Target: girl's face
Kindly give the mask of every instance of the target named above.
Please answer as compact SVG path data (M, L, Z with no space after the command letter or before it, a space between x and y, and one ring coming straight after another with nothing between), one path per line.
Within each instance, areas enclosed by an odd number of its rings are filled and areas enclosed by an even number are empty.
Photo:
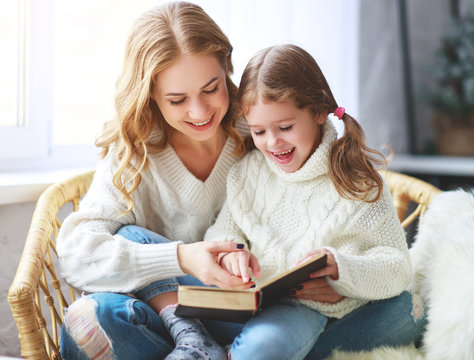
M152 90L151 98L155 100L166 122L176 130L175 134L182 135L192 140L203 141L213 138L219 128L220 123L227 112L229 105L229 98L226 83L226 73L215 56L201 56L181 55L174 63L158 74L156 83Z
M289 173L294 172L301 168L306 161L320 144L322 136L320 127L326 120L327 114L314 116L310 110L297 108L293 101L279 102L263 102L260 98L257 103L251 107L246 117L256 147L279 166L284 171Z

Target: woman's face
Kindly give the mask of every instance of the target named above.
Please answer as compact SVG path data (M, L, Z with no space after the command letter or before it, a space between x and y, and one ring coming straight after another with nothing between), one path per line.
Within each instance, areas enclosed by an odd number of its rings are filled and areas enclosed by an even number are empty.
M216 133L223 118L227 112L229 105L229 98L226 83L226 73L215 56L201 56L181 55L174 63L158 74L151 96L157 103L166 122L179 133L192 140L203 141L211 139Z

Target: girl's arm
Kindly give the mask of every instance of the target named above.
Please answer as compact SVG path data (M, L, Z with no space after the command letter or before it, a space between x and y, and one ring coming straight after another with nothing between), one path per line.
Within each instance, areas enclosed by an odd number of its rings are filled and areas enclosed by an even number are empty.
M403 228L401 226L395 211L389 189L385 185L382 197L375 203L365 203L349 227L349 231L343 235L345 239L337 239L338 246L325 246L334 256L338 269L339 278L335 280L328 278L328 282L340 295L367 300L374 300L388 298L399 294L406 289L411 277L411 266L408 249Z
M235 221L230 210L228 205L228 201L226 200L215 222L207 231L204 237L204 241L235 241L233 242L244 244L246 249L248 249L247 243L245 235Z

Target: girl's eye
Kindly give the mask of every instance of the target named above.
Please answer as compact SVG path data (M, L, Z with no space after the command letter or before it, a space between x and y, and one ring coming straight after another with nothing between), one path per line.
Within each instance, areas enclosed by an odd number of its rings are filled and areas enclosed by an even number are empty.
M210 94L214 93L218 90L218 86L216 85L213 89L207 90L202 91L206 94Z
M263 130L259 130L261 131L254 131L254 133L256 136L263 135L265 131Z
M185 98L181 98L183 99L175 100L170 100L170 104L173 105L177 105L182 104L185 100Z
M293 125L288 125L290 126L280 127L281 132L282 131L287 131L291 130L291 129Z

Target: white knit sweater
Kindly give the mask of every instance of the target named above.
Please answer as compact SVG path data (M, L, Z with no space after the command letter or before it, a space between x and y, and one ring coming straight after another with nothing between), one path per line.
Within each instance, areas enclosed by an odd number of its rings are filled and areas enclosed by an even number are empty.
M410 279L411 269L409 255L404 233L396 214L389 189L385 185L381 198L374 203L343 199L337 192L328 174L328 156L330 147L337 134L329 119L324 126L322 143L300 170L287 174L258 150L250 152L230 170L227 181L227 200L215 224L206 233L205 240L230 240L247 244L258 260L262 270L262 277L256 280L257 284L291 268L298 260L311 250L326 248L334 254L338 267L339 279L335 281L328 278L330 285L340 294L347 298L335 304L329 304L305 300L300 301L327 316L339 318L371 300L384 299L400 294L406 287Z
M210 176L203 182L192 175L181 161L171 146L166 147L164 151L149 157L149 167L142 174L141 182L138 188L132 195L135 210L123 216L119 215L127 209L127 204L122 195L113 185L112 178L116 166L111 155L100 162L89 190L81 203L78 211L68 216L62 225L57 241L57 248L63 277L74 287L86 291L130 292L144 287L153 281L183 275L177 257L177 246L179 242L190 243L202 240L208 227L213 224L225 200L225 184L228 171L238 159L232 153L235 144L229 137ZM140 244L129 241L119 235L114 235L123 225L136 224L160 234L175 242L167 244ZM244 136L249 132L245 121L241 120L236 126Z

